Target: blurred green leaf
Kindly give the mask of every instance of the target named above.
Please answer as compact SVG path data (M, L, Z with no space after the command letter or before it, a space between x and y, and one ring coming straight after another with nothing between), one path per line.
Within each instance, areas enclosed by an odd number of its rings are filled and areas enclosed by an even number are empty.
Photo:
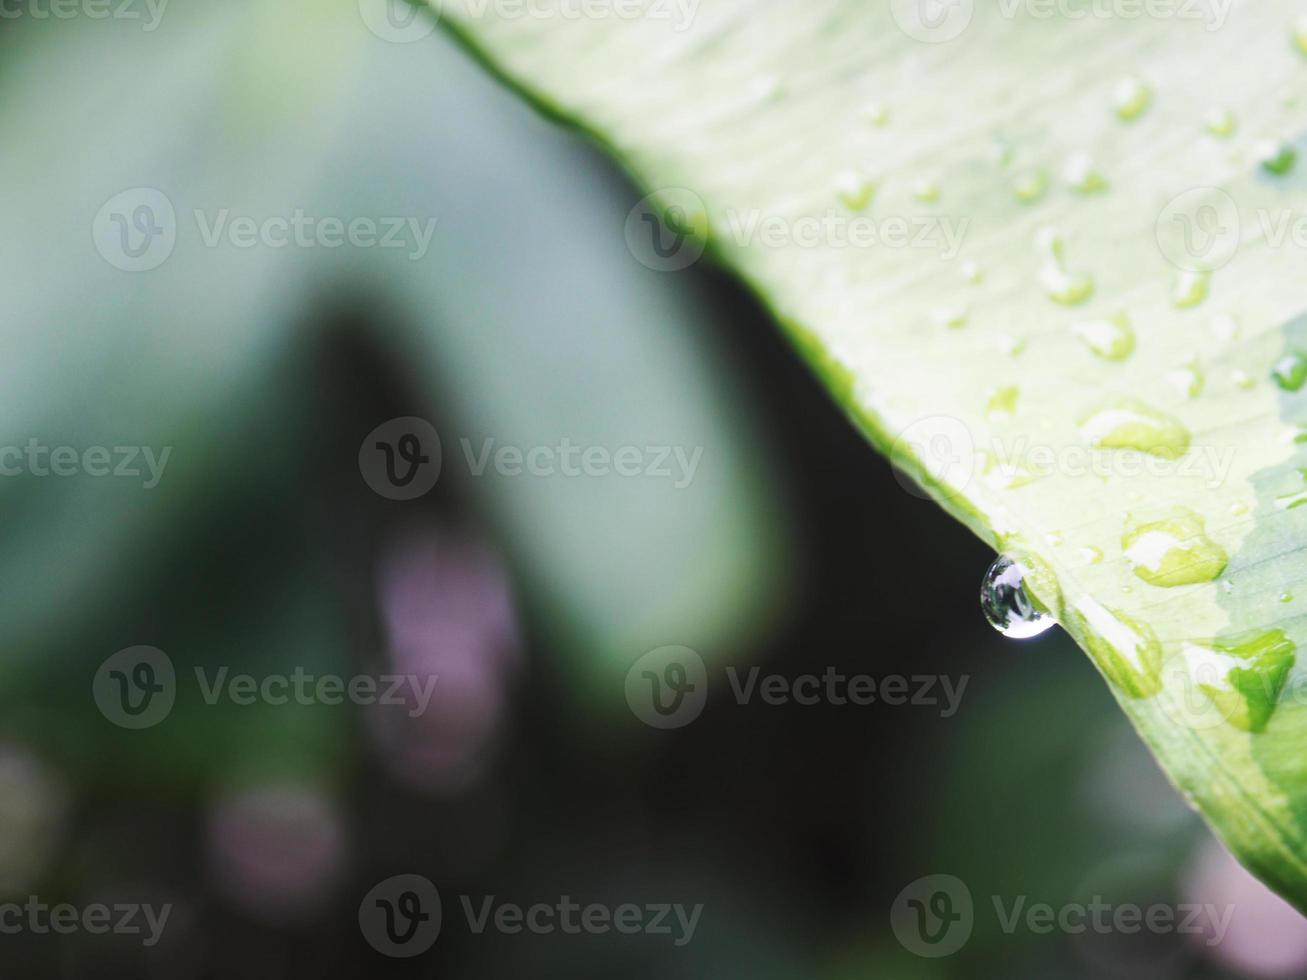
M363 419L361 433L322 430L342 417L314 368L323 306L367 304L366 343L410 372L420 404L410 407L441 424L448 480L479 508L517 564L533 616L568 655L558 687L606 710L622 709L621 675L648 648L676 639L720 654L748 643L780 609L787 566L766 447L723 354L710 351L708 307L578 227L602 228L629 206L619 183L597 196L586 150L541 124L478 72L452 44L391 45L369 30L356 5L173 2L157 32L120 22L24 20L11 24L0 117L9 132L31 134L0 159L7 214L0 233L9 357L0 389L0 446L145 447L170 454L161 481L22 475L0 479L0 607L13 649L0 665L0 691L84 706L94 666L119 647L155 639L135 633L162 578L185 573L187 552L260 512L290 523L335 505L339 488L314 467L353 469L360 434L385 419ZM676 444L705 451L693 484L615 478L578 481L468 477L461 440L502 444ZM299 210L317 217L435 219L437 232L426 256L360 249L233 247L204 241L216 215L277 217ZM262 595L306 595L323 610L339 606L338 588L264 538L265 550L243 555L250 592L222 611L236 634L170 655L230 660L238 648L274 658ZM97 252L96 221L105 203L142 189L165 196L176 215L176 247L158 267L127 273ZM404 506L373 499L357 475L345 514L404 514ZM510 256L503 245L527 231L533 244ZM356 568L353 583L370 598L369 568Z

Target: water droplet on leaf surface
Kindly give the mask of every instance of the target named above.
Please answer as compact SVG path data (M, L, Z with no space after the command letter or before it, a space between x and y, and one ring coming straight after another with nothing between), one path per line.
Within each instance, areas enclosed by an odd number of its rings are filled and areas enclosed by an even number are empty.
M1282 176L1286 174L1293 168L1296 161L1296 151L1290 144L1280 141L1268 141L1259 144L1256 154L1264 171L1276 176Z
M1009 334L1003 333L996 335L995 340L997 349L1006 355L1014 357L1018 356L1026 349L1026 342L1024 339L1015 337Z
M1038 169L1029 171L1018 176L1013 183L1013 191L1018 200L1023 203L1031 203L1040 199L1046 191L1048 186L1048 175L1043 169Z
M1096 169L1092 159L1087 153L1078 152L1071 155L1064 164L1062 176L1067 185L1075 191L1088 194L1103 190L1107 187L1107 181Z
M1122 539L1122 547L1137 576L1153 586L1170 587L1210 582L1219 576L1228 563L1228 553L1206 534L1203 519L1189 510L1179 510L1167 519L1129 525Z
M1307 504L1307 489L1300 489L1277 496L1275 502L1278 509L1283 510L1289 510ZM1303 481L1307 484L1307 470L1300 469L1299 474Z
M912 181L911 190L914 197L922 202L931 203L938 201L940 194L939 185L932 179L923 177Z
M1124 398L1107 405L1088 416L1081 423L1081 435L1093 447L1103 449L1130 449L1167 459L1178 459L1188 451L1191 434L1179 421L1135 399Z
M1136 76L1127 76L1118 82L1113 93L1113 106L1119 118L1128 121L1138 118L1149 106L1152 94L1148 85Z
M887 106L876 99L865 104L862 111L863 118L872 124L878 126L884 126L889 120L889 111Z
M1236 317L1228 314L1220 314L1213 318L1210 325L1213 336L1219 341L1228 342L1237 336L1239 329L1239 322Z
M1278 386L1285 391L1296 392L1300 390L1307 381L1307 356L1297 351L1286 354L1277 361L1272 370L1272 377Z
M1236 119L1232 111L1226 107L1218 107L1209 112L1205 119L1205 128L1213 135L1224 138L1233 134L1237 125Z
M1204 377L1196 357L1192 357L1182 365L1167 372L1164 380L1182 397L1188 399L1195 398L1202 392L1204 385Z
M1120 361L1129 356L1135 348L1135 334L1127 317L1121 312L1108 319L1082 322L1073 325L1073 331L1096 355L1110 361Z
M1002 420L1012 417L1015 413L1019 395L1019 388L1015 386L1004 386L993 392L987 404L986 415L991 420Z
M965 307L957 306L948 306L935 309L932 313L932 319L940 326L952 329L960 329L966 325L969 313Z
M1044 611L1038 608L1025 588L1023 571L1020 565L1007 555L1000 555L991 565L985 575L980 594L982 608L990 624L1004 636L1021 639L1039 635L1056 625L1055 620Z
M1172 297L1174 304L1177 308L1186 309L1198 306L1207 298L1210 285L1210 274L1206 271L1182 270L1178 276L1173 290Z
M1180 649L1181 659L1178 665L1186 673L1189 684L1196 687L1215 707L1215 716L1205 728L1222 720L1243 731L1254 732L1263 731L1276 710L1283 689L1296 660L1296 646L1282 630L1264 630L1215 639L1185 642Z
M841 202L852 211L860 211L866 208L873 196L876 188L875 182L863 174L850 170L840 172L833 178L832 185Z
M1065 266L1064 243L1055 229L1045 228L1036 237L1036 246L1044 255L1044 262L1039 273L1041 284L1049 298L1062 305L1077 305L1084 302L1093 294L1095 286L1092 278L1088 275L1068 272Z

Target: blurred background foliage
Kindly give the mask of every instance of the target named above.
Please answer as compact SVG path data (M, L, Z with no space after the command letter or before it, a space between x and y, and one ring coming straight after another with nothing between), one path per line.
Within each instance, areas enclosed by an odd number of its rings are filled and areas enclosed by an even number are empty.
M633 260L622 227L640 193L580 138L536 116L439 33L413 44L389 44L367 30L353 0L170 2L156 31L130 21L16 16L0 23L0 85L4 359L0 363L0 445L174 447L162 482L25 475L0 479L0 613L9 641L0 665L0 898L37 894L49 901L172 901L177 909L163 943L148 951L124 937L0 936L0 975L29 977L570 976L904 978L1296 975L1307 963L1297 917L1262 935L1279 906L1226 859L1154 767L1084 658L1060 634L1017 647L990 634L975 604L986 549L898 482L831 405L746 292L712 267L660 275ZM655 937L474 936L451 914L435 950L414 962L384 961L358 936L357 902L378 879L412 871L446 892L534 900L705 903L697 939L681 949ZM166 723L140 733L114 728L94 709L90 681L109 654L140 643L165 649L183 676L193 669L350 674L419 667L439 674L435 710L418 722L347 706L207 706L186 683ZM1123 901L1239 901L1235 932L1218 948L1183 938L1003 934L987 896L1065 904L1097 893ZM930 707L736 705L718 666L757 664L770 672L968 675L960 712L946 719ZM506 444L679 445L706 450L696 481L470 477L458 439ZM399 250L204 247L192 212L285 216L298 207L311 215L437 218L431 250L418 262ZM661 644L690 645L715 666L707 711L681 731L647 729L627 710L622 681L635 659ZM382 421L407 414L429 418L442 434L447 465L433 494L404 504L373 495L357 471L359 442ZM948 960L917 959L893 939L888 908L908 881L938 871L962 878L977 898L977 932ZM133 276L98 255L90 229L105 201L136 186L162 190L178 211L177 250L161 268Z

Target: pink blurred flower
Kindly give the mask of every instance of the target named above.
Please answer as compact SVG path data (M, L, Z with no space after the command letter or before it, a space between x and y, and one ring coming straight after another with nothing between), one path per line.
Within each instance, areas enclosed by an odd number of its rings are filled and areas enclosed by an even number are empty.
M1205 935L1199 940L1211 956L1224 965L1249 975L1268 978L1300 976L1307 970L1307 919L1248 872L1219 842L1212 840L1196 855L1185 884L1186 902L1209 904L1221 912L1228 908L1233 910L1225 936ZM1219 938L1215 946L1206 944Z
M459 793L483 774L506 710L508 676L518 664L518 625L506 572L491 549L469 537L429 528L409 531L384 550L378 577L379 605L386 641L387 672L414 676L419 684L434 682L434 694L424 709L409 686L404 705L378 705L368 714L369 728L384 766L396 779L420 790L445 795Z
M217 802L211 813L208 830L208 861L215 884L232 902L256 918L274 925L313 918L329 900L345 864L346 836L336 802L317 788L287 784L271 784L231 794Z

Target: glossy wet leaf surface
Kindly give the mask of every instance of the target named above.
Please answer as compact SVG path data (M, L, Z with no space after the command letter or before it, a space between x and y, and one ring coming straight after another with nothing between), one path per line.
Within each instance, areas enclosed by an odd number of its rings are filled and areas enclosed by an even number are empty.
M443 19L534 101L596 133L661 203L706 228L709 251L754 287L873 442L977 534L1028 567L1027 584L1087 652L1173 780L1242 859L1301 908L1307 906L1307 705L1297 650L1307 641L1304 483L1306 400L1300 350L1307 346L1303 227L1307 167L1300 162L1307 79L1307 47L1290 11L1278 5L1237 2L1222 16L1206 4L1194 16L1062 19L1008 4L953 4L940 23L911 19L911 3L706 1L683 8L651 3L644 19L547 15L509 17L473 0L444 0Z

